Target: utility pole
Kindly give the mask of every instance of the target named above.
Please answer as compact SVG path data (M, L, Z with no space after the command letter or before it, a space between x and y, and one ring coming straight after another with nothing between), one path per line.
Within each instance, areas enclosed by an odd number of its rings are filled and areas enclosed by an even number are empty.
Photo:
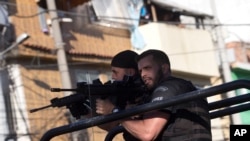
M226 50L224 39L222 35L222 30L221 26L217 26L216 29L217 39L217 43L219 51L219 55L221 60L221 68L224 82L231 82L232 80L230 65L229 60L227 56L227 48ZM241 124L241 122L240 117L238 113L231 115L230 118L232 124ZM211 3L212 4L211 6L214 14L215 20L215 21L217 24L219 23L217 9L216 10L215 0L212 0ZM235 97L236 95L234 91L229 91L231 92L227 92L226 95L228 98Z
M55 0L46 0L48 9L49 11L49 16L50 14L52 28L54 41L55 43L55 50L56 48L58 66L61 77L62 87L65 88L72 88L72 87L69 70L68 71L68 66L66 58L66 52L65 54L64 44L62 40L61 32L59 23L60 19L58 17L58 13L57 15L56 9ZM69 95L69 92L64 92L65 97L66 96Z
M68 67L64 45L62 38L61 29L59 23L60 20L57 13L56 8L55 0L46 0L47 5L49 12L50 17L51 19L51 23L53 35L54 40L55 44L55 50L56 48L58 66L61 77L62 87L65 88L72 88L72 87L69 70L68 71ZM76 139L77 134L72 133L70 137L71 139L71 140L75 141ZM71 92L69 92L65 91L64 94L66 96L70 95ZM73 121L72 116L68 117L71 122Z

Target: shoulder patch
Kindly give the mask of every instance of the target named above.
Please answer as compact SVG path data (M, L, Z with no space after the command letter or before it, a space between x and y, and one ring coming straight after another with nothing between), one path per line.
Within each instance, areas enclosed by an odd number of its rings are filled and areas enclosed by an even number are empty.
M153 99L152 100L151 102L159 101L163 100L163 97L157 97Z
M168 90L169 89L165 86L160 86L156 88L153 93L158 92L163 92Z

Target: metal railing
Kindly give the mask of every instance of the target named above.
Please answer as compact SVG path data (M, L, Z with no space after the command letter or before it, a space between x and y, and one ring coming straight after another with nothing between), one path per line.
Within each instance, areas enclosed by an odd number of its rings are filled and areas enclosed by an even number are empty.
M250 103L244 103L245 102L250 101L250 93L242 95L241 95L223 100L216 101L216 102L209 103L210 117L211 119L215 119L216 118L221 117L232 114L238 113L243 111L250 110ZM112 140L116 135L125 131L125 127L124 129L122 126L118 126L110 130L106 136L104 141L112 141ZM231 105L236 105L236 106L230 107L226 107L229 106L233 106ZM241 105L237 105L235 104L239 104ZM242 104L243 102L244 104Z
M176 105L196 99L212 96L241 88L245 88L250 89L250 80L236 80L231 82L230 82L204 89L197 90L173 97L173 98L156 102L150 103L145 104L137 106L132 109L126 110L112 114L102 116L98 116L87 119L80 120L74 123L54 128L47 131L42 137L40 141L48 141L54 137L59 135L68 133L84 129L102 124L121 119L127 117L135 115L154 110L165 108L167 107ZM212 118L215 118L229 114L240 112L245 110L250 109L250 104L244 104L234 107L227 108L230 110L228 110L224 109L219 111L220 112L216 111L211 113ZM241 103L249 100L249 97L245 98L240 97L242 98L237 98L236 102L233 101L236 99L231 98L226 100L229 100L227 101L222 101L211 103L209 104L210 110L220 108L224 106L228 106L227 102L231 104L230 105L237 103ZM113 135L108 135L105 140L106 141L112 140ZM118 130L122 132L122 127Z

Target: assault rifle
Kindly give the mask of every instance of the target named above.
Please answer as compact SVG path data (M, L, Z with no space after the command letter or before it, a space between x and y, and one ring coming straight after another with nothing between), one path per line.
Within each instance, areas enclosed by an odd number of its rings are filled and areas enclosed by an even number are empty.
M85 82L81 82L77 83L77 88L75 89L71 89L51 88L51 92L72 91L76 92L75 94L71 94L71 95L60 98L54 98L50 100L51 104L50 105L35 109L30 110L31 113L44 109L51 107L61 107L66 106L70 111L73 117L77 118L78 120L81 116L86 115L92 110L92 107L90 103L91 97L89 96L98 96L101 98L106 98L112 96L114 96L117 100L116 105L121 108L125 108L126 103L128 100L131 104L132 103L138 98L142 96L146 91L146 89L144 85L142 85L141 80L131 76L125 76L123 80L121 81L115 81L111 83L110 80L108 83L102 84L100 80L98 79L93 81L93 84L88 84Z

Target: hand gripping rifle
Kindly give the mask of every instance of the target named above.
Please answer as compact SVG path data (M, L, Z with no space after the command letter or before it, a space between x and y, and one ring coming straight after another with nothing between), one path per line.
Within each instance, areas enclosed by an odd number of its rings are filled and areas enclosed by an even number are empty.
M50 100L51 104L43 107L30 110L31 113L44 109L51 107L61 107L66 106L70 111L73 117L77 118L78 119L83 115L87 115L92 108L91 109L90 100L90 96L100 96L100 98L105 98L109 96L113 96L117 98L117 102L118 106L123 108L127 101L131 102L140 97L144 94L146 90L144 86L143 84L142 86L141 80L131 76L125 76L123 80L121 81L114 81L113 83L109 82L104 84L101 83L99 79L93 81L93 84L88 84L85 82L81 82L77 83L77 88L75 89L71 89L51 88L52 93L53 92L68 91L73 91L77 93L71 95L60 98L54 98Z

